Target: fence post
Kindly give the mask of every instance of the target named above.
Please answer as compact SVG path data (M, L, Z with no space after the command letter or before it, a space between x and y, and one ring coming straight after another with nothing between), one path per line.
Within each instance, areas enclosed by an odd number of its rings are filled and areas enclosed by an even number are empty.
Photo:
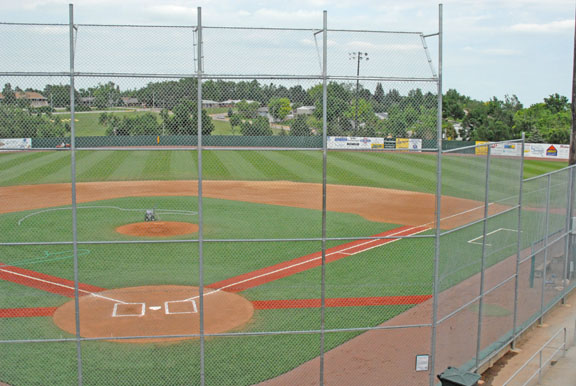
M203 177L202 170L203 172L202 135L202 77L203 71L202 42L202 8L197 6L197 31L198 35L197 54L197 131L198 140L197 149L198 177L198 241L199 263L199 323L200 345L200 386L205 385L205 355L204 296L204 266L203 243Z
M543 325L544 307L545 287L546 283L547 269L548 245L549 231L550 203L551 183L551 174L548 174L547 179L546 200L545 223L544 253L544 260L542 272L541 297L541 307L540 311L539 324Z
M521 156L520 175L519 185L518 206L517 235L517 254L515 272L514 302L513 317L513 327L511 348L515 350L518 318L518 308L519 286L519 273L521 257L522 243L521 235L522 231L522 211L523 189L523 179L524 175L523 171L524 167L525 141L525 133L522 132Z
M568 285L569 271L570 251L570 247L569 242L571 230L571 209L573 177L572 169L570 167L567 171L569 175L568 176L568 184L566 216L565 235L564 257L565 257L563 270L562 281L562 298L561 303L566 305L566 297Z
M325 286L326 264L326 240L327 234L326 230L327 218L327 11L323 11L323 50L322 67L323 89L323 98L322 102L323 106L322 121L323 128L322 139L323 142L322 149L323 164L322 169L322 240L321 251L322 255L321 260L321 319L320 350L320 363L319 367L320 385L324 385L324 371L325 331Z
M439 56L438 87L437 96L438 100L437 113L437 153L436 178L435 227L435 249L434 253L433 292L432 320L431 335L430 357L429 380L429 386L435 386L435 380L436 355L437 339L437 331L439 298L439 287L440 283L439 276L440 252L441 222L441 205L442 183L442 77L443 43L443 5L439 3L439 23L438 44Z
M82 357L82 353L80 329L79 285L78 252L77 215L76 169L76 143L75 120L75 56L74 37L75 33L73 4L69 4L69 41L70 63L70 113L71 119L70 123L71 133L70 143L71 163L71 195L72 217L73 253L74 287L75 321L75 329L77 360L77 365L78 385L83 385Z
M485 267L486 269L486 240L488 216L490 184L490 168L491 146L487 144L487 149L485 187L485 195L484 208L482 254L481 259L480 284L478 318L477 341L475 364L475 368L478 368L480 359L482 328L482 319L484 295Z

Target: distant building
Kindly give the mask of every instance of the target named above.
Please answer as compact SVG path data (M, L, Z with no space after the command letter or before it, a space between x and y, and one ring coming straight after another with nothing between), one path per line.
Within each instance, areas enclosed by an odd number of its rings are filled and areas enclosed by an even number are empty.
M297 108L295 112L295 115L311 115L313 114L315 110L315 106L302 106L298 108Z
M202 107L205 108L210 108L221 107L221 102L219 102L211 100L202 100Z
M259 117L260 116L268 118L269 116L269 111L268 107L261 107L257 109L257 113Z
M233 100L229 99L231 100L227 100L220 102L216 102L219 103L219 107L233 107L241 101L242 100ZM245 102L250 103L257 103L261 104L259 102L251 100L244 100Z
M80 104L82 104L88 106L92 106L94 102L95 98L93 97L80 97Z
M25 92L15 92L16 99L25 99L29 101L31 107L40 107L49 106L48 99L39 93L35 92L27 91ZM4 95L0 93L0 103L2 103L4 99Z
M389 118L389 116L387 112L382 112L384 113L375 113L376 116L381 120L385 120Z
M131 97L122 97L121 99L125 107L126 106L141 106L141 104L138 99L139 98Z

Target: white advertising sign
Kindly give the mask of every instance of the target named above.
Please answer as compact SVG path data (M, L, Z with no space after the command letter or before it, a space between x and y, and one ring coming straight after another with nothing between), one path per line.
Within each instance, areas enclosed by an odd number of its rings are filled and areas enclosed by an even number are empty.
M31 138L10 138L8 139L0 139L0 150L9 149L30 149L31 147Z
M363 150L368 149L382 149L384 145L384 138L360 137L339 137L329 136L327 140L327 147L330 149L359 149Z

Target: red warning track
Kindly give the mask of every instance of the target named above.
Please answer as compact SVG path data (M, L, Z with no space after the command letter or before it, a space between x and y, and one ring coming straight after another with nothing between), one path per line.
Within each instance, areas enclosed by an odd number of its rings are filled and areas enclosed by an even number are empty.
M74 281L69 280L17 267L4 265L0 262L0 279L12 282L70 298L74 298ZM79 287L80 295L103 291L106 289L86 284L79 283Z
M398 296L376 297L346 298L333 298L325 299L325 306L330 307L372 306L401 305L412 305L419 304L431 298L431 295L415 295L411 296ZM320 308L321 304L321 299L293 299L289 300L276 300L252 301L254 308L259 310L276 309L311 308Z
M211 284L209 288L224 290L228 292L238 292L305 271L320 266L322 262L322 251L311 254L277 264ZM399 240L399 238L388 238L384 239L372 239L358 240L340 245L326 250L326 263L328 263L378 247ZM404 226L372 236L377 237L409 236L424 232L430 228L421 226Z
M0 309L0 318L25 317L41 317L52 316L55 311L56 311L57 307L39 307L35 308L16 308Z

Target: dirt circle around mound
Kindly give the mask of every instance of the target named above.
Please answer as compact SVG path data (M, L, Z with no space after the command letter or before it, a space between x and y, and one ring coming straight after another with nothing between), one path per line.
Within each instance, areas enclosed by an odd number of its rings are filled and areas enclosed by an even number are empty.
M199 288L191 286L163 285L161 286L145 286L114 289L86 295L79 298L81 336L87 338L169 335L180 335L199 334ZM204 323L205 333L221 333L240 328L251 320L254 310L252 303L238 294L206 288L204 294ZM75 334L75 305L73 300L59 307L53 315L53 322L64 331ZM160 338L156 337L149 339L120 339L111 341L126 343L142 343L178 341L186 339L194 339L198 337L180 337Z
M116 232L127 235L141 237L167 237L190 234L198 232L198 225L193 223L183 222L159 221L150 221L148 222L141 222L128 224L120 226L115 229Z

